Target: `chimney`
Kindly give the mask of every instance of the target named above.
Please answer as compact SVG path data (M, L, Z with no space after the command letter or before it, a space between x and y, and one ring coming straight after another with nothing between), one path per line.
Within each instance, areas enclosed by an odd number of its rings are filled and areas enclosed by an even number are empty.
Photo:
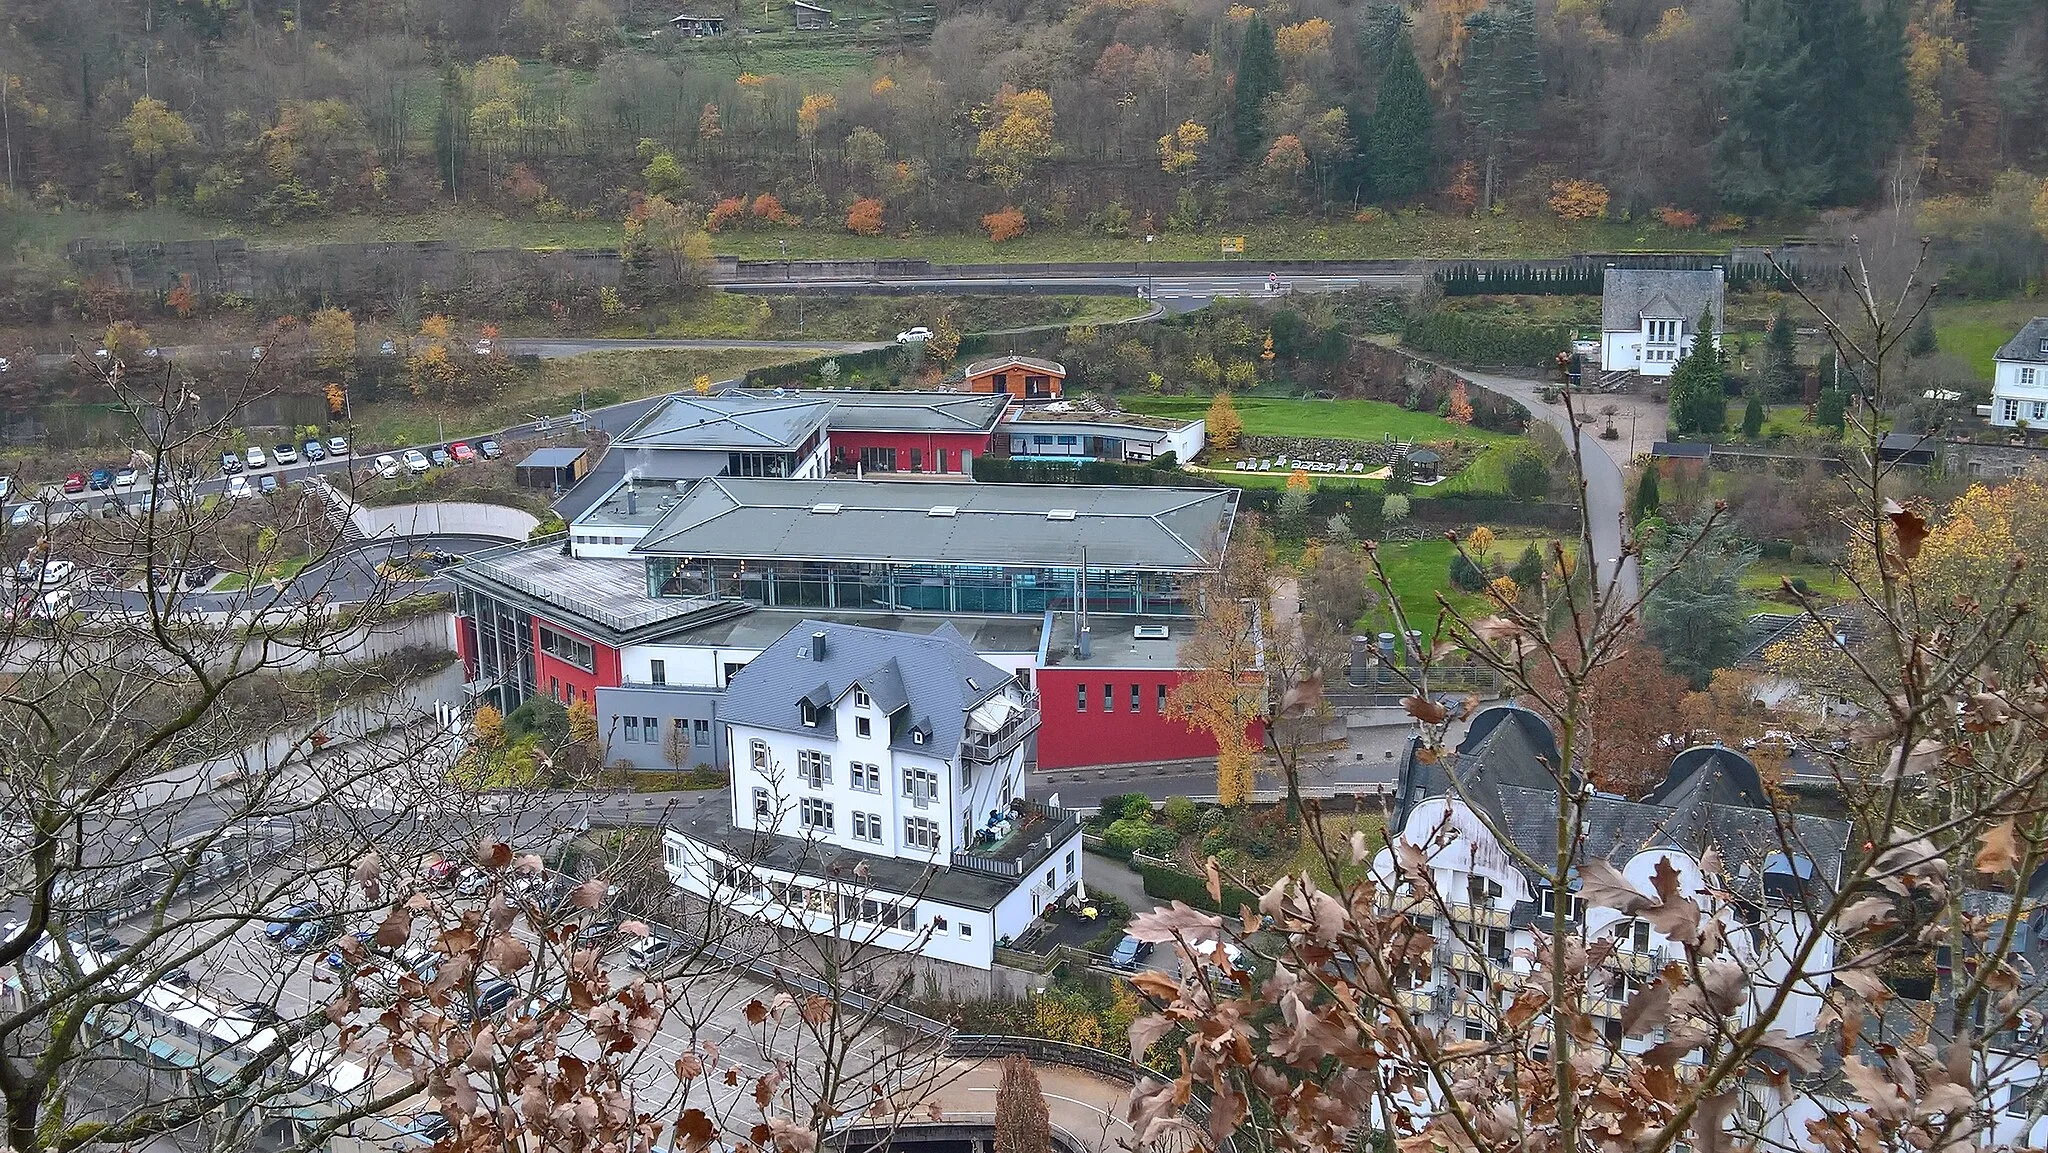
M625 492L625 500L626 514L630 516L637 515L637 493L635 485L629 480Z
M822 631L812 633L811 639L810 654L812 660L823 660L826 652L826 633Z
M1086 625L1082 625L1078 631L1077 644L1077 649L1080 659L1087 660L1092 656L1092 629Z

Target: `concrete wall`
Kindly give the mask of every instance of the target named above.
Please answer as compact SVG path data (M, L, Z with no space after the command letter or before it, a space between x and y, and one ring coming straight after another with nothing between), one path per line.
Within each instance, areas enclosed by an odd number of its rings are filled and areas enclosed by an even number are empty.
M83 238L72 241L66 251L73 265L86 276L103 276L132 291L168 291L189 275L201 294L230 294L261 299L283 297L326 298L352 303L401 295L416 296L421 288L446 290L469 284L523 284L539 289L551 281L604 286L618 284L620 266L616 252L605 250L467 250L445 241L312 245L253 249L241 238L153 242Z
M677 766L668 759L666 741L679 722L691 741L681 768L687 770L701 763L722 769L725 765L723 732L716 713L720 694L712 689L680 687L599 688L594 701L601 739L605 742L606 763L625 762L646 771L675 771ZM639 721L629 730L624 721L629 715ZM652 740L645 721L655 721ZM627 739L630 731L637 739Z
M526 541L540 522L530 513L504 506L470 502L432 502L376 507L357 505L350 514L351 521L365 537L434 535L439 534L488 536L513 541Z

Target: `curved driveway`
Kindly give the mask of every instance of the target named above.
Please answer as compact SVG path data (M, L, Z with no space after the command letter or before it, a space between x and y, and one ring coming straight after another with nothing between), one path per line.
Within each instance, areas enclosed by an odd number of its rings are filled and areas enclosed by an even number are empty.
M1584 436L1584 426L1574 425L1564 405L1545 403L1541 396L1544 383L1446 366L1481 387L1524 404L1534 417L1555 427L1583 460L1584 478L1583 504L1586 509L1602 588L1615 578L1617 564L1622 558L1626 505L1623 473L1604 447ZM1619 587L1626 606L1632 610L1640 599L1640 570L1636 559L1630 556L1620 573Z

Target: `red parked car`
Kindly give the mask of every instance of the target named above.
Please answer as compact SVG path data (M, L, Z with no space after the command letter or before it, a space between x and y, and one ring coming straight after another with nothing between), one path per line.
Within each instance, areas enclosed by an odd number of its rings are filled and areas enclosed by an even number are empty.
M458 462L467 462L475 460L478 453L466 442L455 442L449 446L449 451L454 460Z
M76 494L84 492L87 486L87 476L81 472L73 472L66 477L63 486L63 491L68 494Z

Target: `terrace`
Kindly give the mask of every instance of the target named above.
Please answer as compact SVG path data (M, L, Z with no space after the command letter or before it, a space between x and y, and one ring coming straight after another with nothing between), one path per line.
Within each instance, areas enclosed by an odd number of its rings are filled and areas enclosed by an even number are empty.
M953 853L950 866L997 877L1014 878L1025 876L1081 832L1080 817L1069 811L1018 798L1011 802L1009 814L992 825L977 830L970 845Z

